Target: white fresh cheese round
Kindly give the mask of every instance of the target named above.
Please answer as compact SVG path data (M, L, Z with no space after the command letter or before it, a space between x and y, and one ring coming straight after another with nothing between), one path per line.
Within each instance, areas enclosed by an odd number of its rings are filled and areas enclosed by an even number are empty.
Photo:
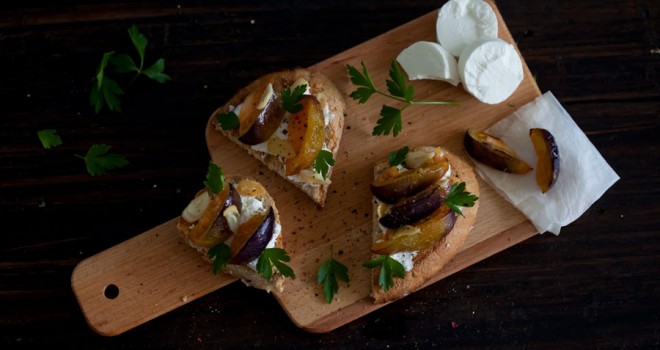
M500 39L486 39L466 46L460 56L458 64L458 70L464 89L480 101L490 104L497 104L508 98L517 88L523 79L522 62L515 48L510 44Z
M465 46L475 41L488 38L497 38L498 34L498 22L494 11L491 6L482 0L450 0L440 9L436 23L436 29L438 42L454 56L459 56Z
M429 79L445 81L455 86L460 82L457 67L457 62L450 52L437 43L425 41L419 41L411 45L405 49L398 55L396 59L405 71L408 76L409 80Z

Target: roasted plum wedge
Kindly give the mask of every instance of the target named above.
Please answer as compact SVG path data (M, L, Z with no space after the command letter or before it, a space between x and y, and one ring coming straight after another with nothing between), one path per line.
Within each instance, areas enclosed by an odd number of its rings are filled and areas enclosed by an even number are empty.
M410 197L404 198L398 203L392 206L387 213L378 220L380 224L387 228L394 229L407 225L411 225L425 218L437 210L441 206L444 199L446 199L449 189L449 182L445 182L444 186L438 185L434 185Z
M535 176L537 184L543 193L547 192L555 183L559 175L560 169L560 161L559 150L553 135L548 130L541 128L531 128L529 134L530 138L534 147L537 157L536 176Z
M438 209L429 216L414 226L405 225L395 230L388 229L386 233L382 239L372 243L371 250L374 254L389 255L404 251L417 251L437 241L452 230L456 220L456 214L445 205L441 205Z
M325 121L321 105L316 98L310 95L304 95L300 101L302 107L301 111L292 115L288 125L288 138L291 145L293 146L294 156L286 160L286 175L290 176L298 173L303 169L310 167L322 149L326 135L325 132Z
M531 166L519 157L515 151L499 138L482 131L478 131L473 129L468 129L464 137L464 146L467 152L472 158L493 168L504 172L516 174L525 174L532 170Z
M239 226L238 231L230 245L230 249L232 253L232 258L229 263L236 264L240 264L249 262L257 258L266 247L268 243L272 238L275 220L273 208L269 208L269 212L253 216L244 223Z
M252 113L256 114L256 118L250 117L249 119L254 121L246 132L240 136L239 140L243 143L249 145L255 145L266 141L273 135L280 125L285 115L285 111L281 103L280 94L276 87L270 86L264 91L258 106L242 106L241 113L246 109L251 109Z
M229 195L229 187L225 187L223 191L217 194L209 195L209 192L205 189L198 192L194 200L198 200L205 196L210 196L211 198L208 206L191 230L189 236L192 241L198 245L206 247L210 247L222 241L222 237L217 236L217 231L212 230L216 220L216 217L219 216L224 209L224 205Z
M432 185L443 177L449 169L449 164L446 158L435 161L427 162L416 168L400 172L396 167L392 167L386 170L377 177L371 184L371 191L374 196L384 203L393 204L397 202L403 198L411 196L419 192Z

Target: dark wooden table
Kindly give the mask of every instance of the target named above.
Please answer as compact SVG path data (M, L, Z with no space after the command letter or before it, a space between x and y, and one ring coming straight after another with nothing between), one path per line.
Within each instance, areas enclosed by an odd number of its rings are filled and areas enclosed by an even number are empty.
M239 88L264 72L296 66L308 66L438 8L444 1L397 2L393 1L297 1L285 5L278 2L152 2L89 4L37 1L32 5L5 4L0 12L0 221L3 227L0 248L0 348L287 348L430 347L481 348L660 348L660 1L572 1L508 0L497 4L542 91L552 91L622 179L559 236L539 235L468 268L410 296L324 335L307 333L295 327L271 295L235 283L113 338L100 336L87 325L70 287L71 270L82 260L175 217L197 189L209 158L203 137L206 118ZM122 97L122 113L94 112L89 103L90 83L104 51L133 52L125 30L135 23L148 38L147 63L164 56L172 81L162 85L139 78ZM131 165L99 177L88 176L82 161L75 157L97 143L106 143L129 160ZM35 132L48 128L57 129L64 145L43 150Z

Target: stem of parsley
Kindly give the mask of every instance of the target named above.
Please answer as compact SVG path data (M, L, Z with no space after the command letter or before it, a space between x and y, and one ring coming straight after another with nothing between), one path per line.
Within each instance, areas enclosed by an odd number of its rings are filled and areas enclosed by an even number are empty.
M388 105L383 105L380 114L381 118L377 120L377 124L372 131L372 135L387 135L391 132L394 137L399 134L403 126L402 119L402 111L411 105L459 105L458 101L414 101L414 86L406 83L406 77L399 66L396 60L392 60L391 67L389 73L389 79L386 78L387 92L379 90L374 83L364 63L361 61L362 71L358 70L357 68L347 64L346 68L349 74L351 83L357 87L349 96L361 103L366 103L369 98L374 94L378 94L383 96L406 104L404 107L399 109Z

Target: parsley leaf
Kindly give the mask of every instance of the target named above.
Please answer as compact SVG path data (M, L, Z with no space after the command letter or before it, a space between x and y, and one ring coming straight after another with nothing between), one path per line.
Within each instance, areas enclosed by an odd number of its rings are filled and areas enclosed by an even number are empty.
M109 62L115 66L115 72L120 73L128 73L134 71L139 71L139 69L131 57L127 54L120 54L111 56Z
M365 103L371 96L373 94L377 92L377 90L368 72L364 62L361 63L363 69L362 73L356 68L352 66L347 64L346 67L349 73L350 79L353 84L359 87L358 89L350 94L350 97L354 99L359 101L359 103Z
M90 103L94 108L97 115L104 105L106 105L110 111L121 111L120 103L118 95L123 95L124 91L119 86L116 81L106 76L105 75L105 69L113 56L114 51L104 53L94 78L95 82L92 87L90 97Z
M231 252L230 247L223 243L221 243L216 245L209 249L207 254L209 258L213 259L213 273L218 274L223 268L227 266L228 263L231 258Z
M405 274L405 269L401 263L387 255L383 255L378 257L375 259L365 263L362 265L366 268L372 269L381 266L379 277L379 285L384 291L388 291L394 284L393 277L403 278Z
M144 60L146 47L148 43L147 38L138 30L137 26L133 25L128 29L128 33L130 38L140 57L141 63L141 67Z
M396 151L390 152L388 156L388 158L390 166L396 166L404 162L406 156L409 151L409 147L405 146Z
M405 102L411 103L414 97L414 86L410 85L411 86L406 87L406 79L399 66L395 60L393 60L390 67L389 75L391 79L387 79L386 82L387 87L390 94L397 97L402 97L407 101Z
M207 189L214 194L218 194L224 190L224 176L221 168L212 161L209 161L208 171L205 179L204 184Z
M55 129L44 129L37 132L38 137L42 145L45 149L49 149L53 147L56 147L62 144L62 140Z
M231 112L225 113L220 113L216 114L216 118L220 125L223 130L228 130L238 128L240 125L240 121L238 116L232 111Z
M284 249L278 248L266 248L259 257L257 263L257 272L268 282L271 280L273 272L272 271L272 266L275 266L282 276L293 278L295 278L295 274L293 270L283 262L288 262L291 260Z
M146 37L134 25L128 29L129 37L137 51L140 59L139 66L130 55L124 53L115 55L114 51L105 52L103 56L96 73L90 95L90 103L94 108L96 115L106 105L110 111L121 112L120 101L118 96L124 94L124 92L117 82L106 75L105 70L108 64L113 64L115 73L127 73L136 72L129 85L139 76L143 75L157 82L162 83L169 81L171 77L163 72L165 67L165 62L163 58L159 59L149 67L143 70L144 64L145 52L148 41Z
M326 179L328 171L330 166L334 166L335 162L333 158L333 154L329 151L325 150L321 150L321 151L317 157L314 162L314 170L322 175L324 180Z
M374 94L378 94L406 104L407 105L400 109L384 105L379 114L383 117L377 120L377 124L372 131L372 135L376 136L381 135L388 135L391 130L394 137L398 135L402 128L401 112L411 105L438 105L445 104L458 105L459 103L455 101L414 101L414 85L406 86L406 78L396 60L392 60L391 67L389 73L390 79L386 79L386 83L388 92L380 91L374 84L364 63L365 62L361 62L362 68L362 73L356 68L347 64L346 67L350 77L350 81L358 88L349 95L360 103L365 103Z
M303 84L295 87L292 92L290 88L282 89L281 95L282 105L285 110L291 113L295 113L299 112L302 108L302 104L299 103L307 88L307 84Z
M448 196L444 202L451 210L460 215L463 216L463 214L460 207L473 207L478 198L477 196L466 191L465 190L466 185L465 182L462 182L458 184L452 184Z
M317 284L323 284L324 291L327 303L331 303L335 293L337 293L339 287L336 279L349 283L348 271L347 267L333 258L333 253L331 248L331 256L320 265L317 274Z
M171 80L171 77L163 72L165 67L165 62L163 58L160 58L151 66L143 71L142 73L148 77L160 83L163 83Z
M115 153L109 152L111 147L105 144L94 144L89 149L85 156L81 156L77 154L75 156L84 160L85 162L88 173L92 176L99 176L105 174L107 170L115 169L123 167L130 163L122 156Z
M383 104L380 114L383 117L379 119L378 118L376 128L375 126L371 134L375 136L380 135L387 135L391 132L396 137L402 129L402 119L401 112L403 111Z

